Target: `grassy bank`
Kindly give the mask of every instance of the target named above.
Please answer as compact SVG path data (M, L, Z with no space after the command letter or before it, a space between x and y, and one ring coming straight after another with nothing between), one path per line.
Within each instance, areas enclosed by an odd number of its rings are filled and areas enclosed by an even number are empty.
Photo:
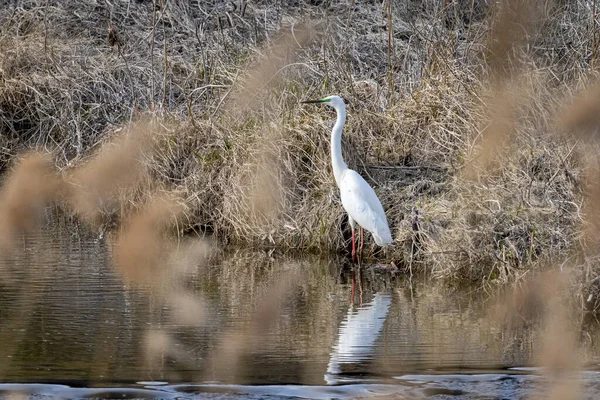
M555 117L573 114L568 109L572 97L595 80L599 36L591 1L559 2L551 6L512 0L492 9L467 1L370 2L366 1L232 2L134 1L105 3L93 2L16 0L0 10L0 168L6 169L20 152L33 148L53 151L57 168L65 174L83 164L105 143L121 136L123 125L150 115L162 133L152 139L157 147L143 157L151 188L176 192L186 208L183 228L212 231L223 241L316 250L344 250L348 231L329 164L329 130L334 116L330 110L301 107L298 101L338 93L350 104L343 149L346 161L372 184L384 205L396 244L390 251L370 255L405 268L445 277L489 282L513 280L538 267L570 260L582 281L582 299L594 292L596 265L592 245L582 241L588 226L585 209L590 160L595 157L593 141L582 135L579 123L598 109L573 119ZM137 200L105 212L104 218L138 208L144 196L136 192Z

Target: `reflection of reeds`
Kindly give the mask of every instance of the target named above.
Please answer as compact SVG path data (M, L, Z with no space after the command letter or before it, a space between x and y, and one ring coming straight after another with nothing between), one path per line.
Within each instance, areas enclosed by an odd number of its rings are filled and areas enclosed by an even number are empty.
M177 303L167 300L175 325L192 328L203 336L207 331L212 333L208 347L195 345L181 339L178 331L167 331L164 326L151 329L144 347L150 367L154 372L168 374L171 368L166 361L174 360L180 365L187 366L190 362L198 373L192 378L198 381L245 382L247 375L254 376L255 372L245 369L250 366L249 359L263 355L276 354L283 348L289 349L289 356L301 359L318 343L318 348L327 349L335 338L339 310L331 308L331 296L338 296L345 303L348 296L349 286L335 284L340 269L337 263L331 264L331 270L323 276L323 266L318 258L312 257L306 260L281 260L275 259L262 252L241 251L233 254L227 252L217 261L215 266L201 268L197 277L201 296L218 304L218 309L228 311L215 316L211 311L217 307L208 307L204 326L199 326L197 321L188 321L175 317L180 312L174 308ZM305 371L297 370L298 377ZM306 371L312 380L312 372ZM199 294L194 294L192 298L197 299ZM210 272L217 267L218 272Z
M205 378L221 380L225 378L239 380L243 373L243 365L241 361L244 357L255 352L268 341L268 332L279 319L281 315L281 307L293 291L294 286L297 285L299 276L292 272L278 277L276 282L272 282L263 292L258 301L254 310L251 314L251 319L246 327L242 330L224 335L209 358L208 374Z
M65 232L50 234L35 235L36 239L32 240L28 249L23 248L18 251L14 251L16 247L1 250L14 250L13 254L0 253L0 274L4 288L2 292L10 298L10 307L6 307L0 328L0 375L6 377L17 368L17 357L28 337L27 333L36 325L36 313L44 302L44 297L52 288L51 281L56 272L56 266L61 264L61 254L63 241L61 236ZM41 164L47 166L48 157L37 154L30 154L24 166L35 160L45 160ZM45 193L36 193L37 197ZM39 214L34 222L38 222L37 218L41 217ZM32 164L40 166L36 161ZM47 240L49 235L53 240ZM46 167L41 170L47 172Z

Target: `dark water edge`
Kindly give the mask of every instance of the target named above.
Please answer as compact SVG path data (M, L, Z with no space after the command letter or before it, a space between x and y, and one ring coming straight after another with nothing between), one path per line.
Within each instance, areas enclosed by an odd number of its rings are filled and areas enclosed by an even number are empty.
M541 375L530 372L506 371L509 373L433 375L408 375L396 377L397 382L392 384L376 383L351 383L329 386L289 385L253 385L191 384L168 384L164 382L145 382L119 387L86 387L83 382L68 384L0 384L0 398L14 399L19 398L31 398L35 399L52 398L70 399L95 398L198 399L236 399L240 398L255 399L292 399L296 398L317 399L391 398L396 399L513 399L545 398L553 388L553 384ZM581 395L571 398L594 399L600 391L600 372L587 371L577 375L583 389Z
M507 324L494 310L499 300L482 291L368 270L352 271L335 258L311 256L293 258L264 251L228 248L205 254L206 243L187 240L168 250L150 273L137 261L127 268L115 264L116 241L109 235L101 235L67 222L50 220L39 231L21 238L14 252L0 256L0 392L2 398L365 398L504 399L537 397L558 390L581 390L580 398L600 397L599 353L596 324L581 326L580 360L586 372L574 374L564 371L550 375L543 370L531 368L544 333L536 319Z

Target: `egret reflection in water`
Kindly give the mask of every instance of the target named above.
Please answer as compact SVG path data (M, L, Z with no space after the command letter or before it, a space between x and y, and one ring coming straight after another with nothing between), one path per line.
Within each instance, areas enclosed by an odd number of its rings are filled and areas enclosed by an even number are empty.
M378 292L374 296L372 301L355 309L351 306L344 320L341 324L339 331L338 339L332 351L325 376L325 381L329 384L333 384L337 383L341 380L335 376L342 374L342 364L354 364L372 359L374 351L374 344L381 334L391 303L391 294L382 292Z

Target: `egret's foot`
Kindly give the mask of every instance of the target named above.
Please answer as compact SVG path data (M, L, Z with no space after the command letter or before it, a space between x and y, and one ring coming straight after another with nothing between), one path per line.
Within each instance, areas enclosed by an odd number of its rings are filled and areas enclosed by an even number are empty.
M369 269L375 272L386 273L399 274L405 272L403 269L398 268L398 267L395 262L391 261L393 262L387 263L377 263L369 266L368 269Z

